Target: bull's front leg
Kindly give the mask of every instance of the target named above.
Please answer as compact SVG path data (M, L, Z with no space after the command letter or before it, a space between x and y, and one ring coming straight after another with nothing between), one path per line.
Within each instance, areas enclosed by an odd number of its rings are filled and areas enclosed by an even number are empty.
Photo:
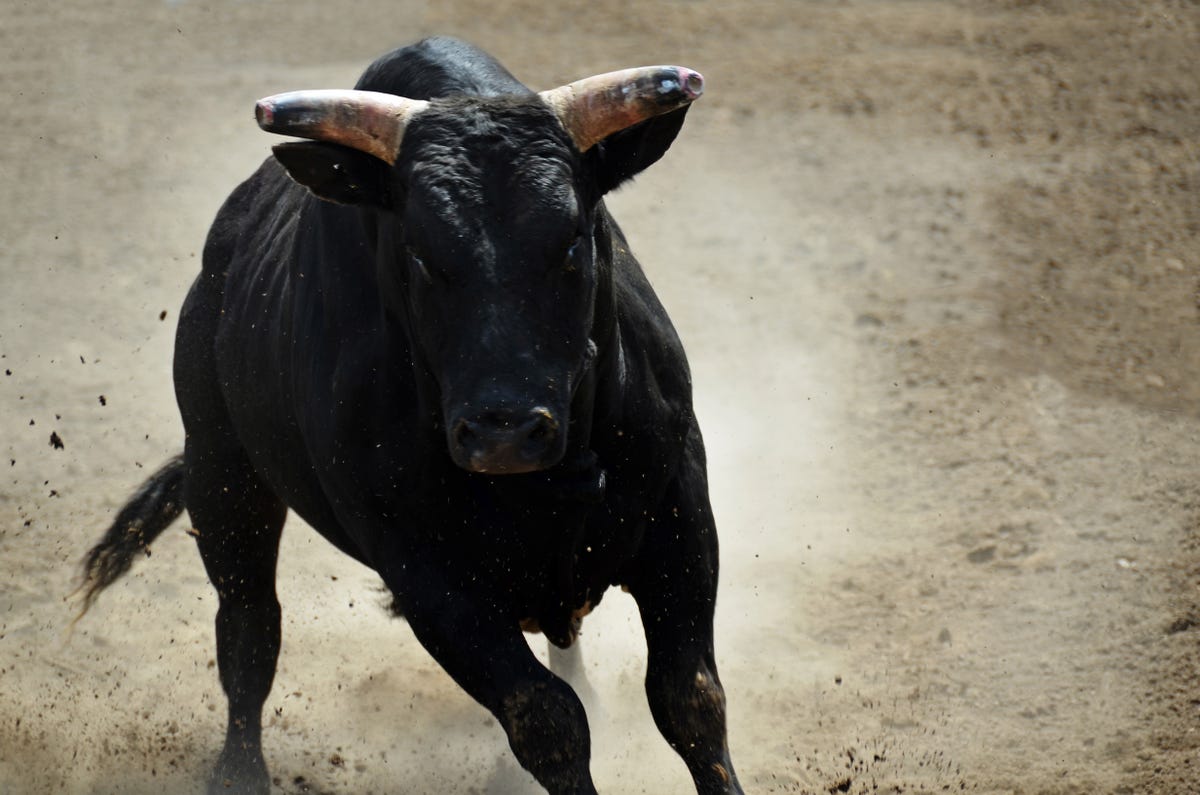
M508 622L483 597L457 591L435 566L414 566L411 560L399 577L384 577L394 592L398 604L420 642L459 685L497 718L507 735L511 749L520 764L552 795L592 795L596 792L589 772L590 736L584 709L578 697L565 682L549 672L533 655L516 622Z
M700 795L739 795L743 792L734 771L727 743L725 697L716 667L713 640L713 620L718 574L718 546L701 459L694 459L684 466L679 479L668 489L662 509L650 527L634 578L628 584L641 613L648 649L648 665L645 686L653 717L661 733L685 762Z

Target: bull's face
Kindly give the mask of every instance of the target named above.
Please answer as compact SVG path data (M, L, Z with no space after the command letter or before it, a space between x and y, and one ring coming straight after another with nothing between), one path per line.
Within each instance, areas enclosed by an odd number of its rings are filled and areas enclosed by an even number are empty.
M430 108L410 124L396 170L400 251L396 259L404 269L405 297L414 341L438 382L450 456L462 468L483 473L521 473L550 467L564 456L571 399L596 350L590 339L598 276L591 231L596 202L570 141L547 108L533 98L526 104L462 101Z
M264 128L338 142L276 146L276 156L296 179L327 200L370 205L383 211L385 251L380 253L380 284L387 309L407 325L413 352L438 383L448 452L458 466L478 473L509 474L543 470L563 460L573 396L597 354L592 332L597 293L608 265L597 260L597 207L605 192L661 157L677 133L687 103L700 94L700 76L677 67L658 67L651 73L640 70L589 79L601 82L600 99L617 97L616 119L583 117L576 101L587 81L540 95L417 101L371 94L367 110L349 113L366 119L346 134L347 95L352 107L365 92L302 92L260 102L258 119ZM402 116L402 135L380 144L381 135ZM582 102L585 111L598 103L595 91ZM321 112L324 99L337 100L333 111Z

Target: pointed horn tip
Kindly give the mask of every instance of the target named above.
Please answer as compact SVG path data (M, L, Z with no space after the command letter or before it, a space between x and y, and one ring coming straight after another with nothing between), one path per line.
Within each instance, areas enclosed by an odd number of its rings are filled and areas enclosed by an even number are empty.
M685 67L677 67L679 76L681 90L683 91L690 101L698 98L704 93L704 78L700 73Z

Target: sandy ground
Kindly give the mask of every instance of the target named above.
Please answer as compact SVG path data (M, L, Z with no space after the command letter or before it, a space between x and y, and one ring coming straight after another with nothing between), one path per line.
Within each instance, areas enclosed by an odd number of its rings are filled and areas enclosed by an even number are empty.
M252 124L252 101L283 89L344 86L379 52L433 32L455 33L483 45L536 88L636 63L682 63L705 72L709 87L668 158L611 201L690 348L724 550L717 653L730 700L732 753L748 793L1192 793L1200 790L1200 313L1200 8L1190 2L870 2L657 0L585 2L306 2L5 2L0 27L0 86L6 99L0 243L0 792L196 793L220 745L224 708L212 659L214 598L181 521L67 639L77 562L130 490L182 442L169 379L173 325L215 208L273 143ZM285 643L267 711L266 753L280 792L526 793L537 788L510 759L501 730L426 657L405 625L384 615L375 579L296 521L286 529L279 573ZM596 783L603 792L688 793L685 769L654 731L641 692L644 646L629 597L613 592L583 629L589 671L601 704L592 713Z

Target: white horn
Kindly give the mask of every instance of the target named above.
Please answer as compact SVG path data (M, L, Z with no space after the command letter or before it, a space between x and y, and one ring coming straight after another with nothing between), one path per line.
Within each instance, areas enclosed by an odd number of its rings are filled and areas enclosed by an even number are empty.
M703 92L703 76L691 69L675 66L648 66L616 71L587 78L538 94L554 112L578 149L583 152L610 135L654 116L675 110L697 99Z
M428 106L427 100L415 100L384 93L358 90L308 90L278 94L259 100L256 106L256 119L260 127L266 131L341 144L370 154L390 164L395 163L406 126L413 117Z

